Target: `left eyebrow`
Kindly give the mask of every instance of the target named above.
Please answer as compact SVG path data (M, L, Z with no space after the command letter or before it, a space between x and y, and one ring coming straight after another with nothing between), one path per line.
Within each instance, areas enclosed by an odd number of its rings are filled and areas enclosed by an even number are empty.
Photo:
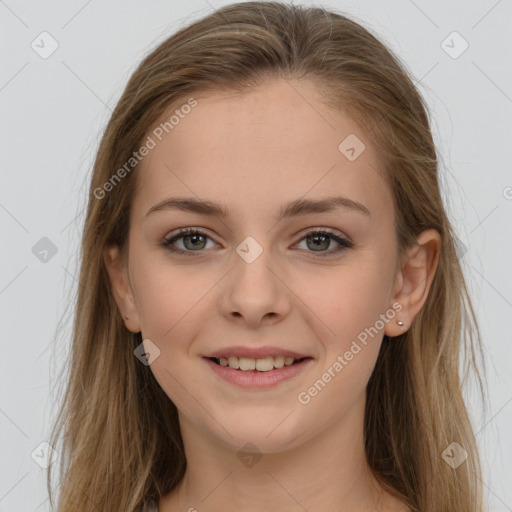
M285 204L281 206L278 216L279 220L290 217L315 213L330 212L340 208L364 214L365 215L371 217L371 213L367 207L361 203L342 196L335 196L316 200L306 199L298 199ZM202 215L217 216L224 218L229 217L229 210L225 205L205 200L201 200L190 197L175 197L166 199L151 207L146 214L146 217L155 212L171 209L177 209L188 212Z
M361 203L342 196L334 196L318 200L298 199L284 205L280 210L279 219L300 215L315 213L330 212L340 208L364 214L371 217L371 213L367 207Z

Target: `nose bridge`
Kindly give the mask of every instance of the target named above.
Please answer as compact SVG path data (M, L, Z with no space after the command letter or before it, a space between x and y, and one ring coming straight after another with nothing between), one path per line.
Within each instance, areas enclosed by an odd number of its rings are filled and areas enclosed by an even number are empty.
M275 276L271 269L273 264L271 256L272 252L267 243L265 247L261 236L258 237L261 243L253 236L247 236L235 249L235 254L234 263L235 281L240 283L242 281L246 284L253 286L264 287L268 291L272 288L274 288L273 283Z
M236 313L253 322L257 322L269 313L284 315L288 309L285 288L278 276L275 263L271 258L272 252L270 248L264 246L253 236L248 236L235 248L234 265L223 301L224 314L232 315Z

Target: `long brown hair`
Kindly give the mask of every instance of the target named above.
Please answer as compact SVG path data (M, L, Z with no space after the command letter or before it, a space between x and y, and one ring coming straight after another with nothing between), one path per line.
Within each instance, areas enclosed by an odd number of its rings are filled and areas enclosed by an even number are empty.
M134 350L142 341L141 334L127 332L113 297L102 255L105 246L116 243L125 253L137 166L122 174L122 179L111 181L116 170L124 167L154 125L171 106L186 102L195 92L221 90L242 93L266 80L276 78L306 80L316 85L329 106L342 109L363 124L379 154L393 193L397 240L401 255L423 229L435 228L442 238L438 266L427 300L408 331L392 340L385 336L368 386L364 430L368 464L381 484L416 511L480 512L482 508L481 469L474 435L462 394L462 377L474 373L483 392L477 356L483 357L479 331L456 249L456 236L446 213L438 184L438 162L425 104L401 62L364 26L342 15L325 10L270 2L248 2L226 6L172 35L147 56L132 75L106 127L94 163L81 247L79 281L64 399L52 430L51 444L56 447L62 435L59 512L138 512L172 490L182 479L186 466L176 407L159 386L148 367L134 357ZM446 462L445 451L455 441L468 453L467 460L456 469ZM48 488L52 504L51 471L48 472Z

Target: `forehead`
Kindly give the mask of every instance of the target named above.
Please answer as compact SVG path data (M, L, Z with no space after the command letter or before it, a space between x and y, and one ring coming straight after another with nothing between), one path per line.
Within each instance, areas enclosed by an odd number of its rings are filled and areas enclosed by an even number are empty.
M177 103L165 113L148 134L156 144L137 169L137 189L132 210L137 215L143 215L154 204L170 196L185 196L209 199L233 205L235 214L238 205L248 209L269 208L273 202L278 209L280 204L303 196L314 198L338 193L365 204L372 210L389 209L391 193L384 179L383 167L373 146L358 124L341 110L335 110L325 105L320 94L311 83L280 79L269 82L242 94L234 94L226 91L193 95L196 103L193 108L179 108L187 103L188 97Z

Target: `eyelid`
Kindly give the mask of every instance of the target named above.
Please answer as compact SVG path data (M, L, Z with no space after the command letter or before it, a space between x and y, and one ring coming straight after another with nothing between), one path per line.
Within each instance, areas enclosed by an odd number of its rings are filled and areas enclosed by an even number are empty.
M340 238L342 238L348 242L351 241L349 237L342 232L334 229L320 226L318 227L308 228L303 232L302 236L299 241L303 238L311 233L323 233L331 235Z
M179 228L176 230L165 236L161 244L167 249L172 252L181 253L193 254L195 251L185 251L178 249L171 248L173 243L183 238L188 235L192 235L196 234L201 235L211 240L218 245L221 245L209 234L205 228L202 228L190 226L191 227ZM198 252L204 252L202 251L196 251Z
M293 245L296 245L312 234L326 235L339 244L339 247L335 249L327 251L320 251L316 253L322 257L322 254L329 255L335 255L341 252L345 249L349 249L354 247L354 244L350 238L345 234L341 234L336 230L330 228L320 227L313 227L304 232L298 241ZM310 253L315 254L316 251L305 251Z

